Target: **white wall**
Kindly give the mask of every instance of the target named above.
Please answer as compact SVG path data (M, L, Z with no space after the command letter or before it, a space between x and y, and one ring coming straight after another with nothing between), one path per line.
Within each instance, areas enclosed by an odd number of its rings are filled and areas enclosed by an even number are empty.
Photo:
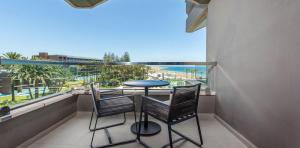
M234 128L259 147L264 148L296 148L300 147L300 0L212 0L209 5L208 12L207 39L207 61L218 61L218 66L216 67L215 88L217 93L216 106L216 113Z

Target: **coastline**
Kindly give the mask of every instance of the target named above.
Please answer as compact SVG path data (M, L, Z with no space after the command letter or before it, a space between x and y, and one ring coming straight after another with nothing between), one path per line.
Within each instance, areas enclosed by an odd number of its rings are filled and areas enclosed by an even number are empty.
M190 72L186 72L175 70L170 70L166 68L162 68L158 66L154 66L156 67L151 67L151 71L154 72L150 75L153 77L164 77L166 79L181 79L185 80L190 79L200 79L201 77L199 73L198 72L195 77L195 74L195 73Z

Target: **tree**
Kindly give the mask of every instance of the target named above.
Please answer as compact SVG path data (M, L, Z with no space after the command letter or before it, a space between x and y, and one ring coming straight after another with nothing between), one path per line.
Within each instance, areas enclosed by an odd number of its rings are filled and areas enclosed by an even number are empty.
M110 63L115 61L115 55L112 53L105 53L103 59L104 63Z
M100 81L102 86L109 86L109 87L113 86L117 86L123 82L130 80L139 79L144 79L146 76L147 72L149 69L147 66L143 65L102 65L97 68L100 69L100 73L98 76L97 80Z
M110 53L110 56L111 62L115 62L115 54L114 53Z
M17 79L24 83L25 82L26 82L30 85L28 86L32 85L35 89L35 98L38 98L39 96L39 89L40 83L46 85L48 79L49 80L52 78L63 77L67 75L69 73L64 72L64 68L60 66L46 65L16 65L9 67L10 75L13 81ZM38 60L38 58L34 58L30 60Z
M105 51L104 57L103 55L103 60L106 64L107 63L109 62L109 58L107 53Z
M191 75L193 74L195 79L196 79L198 70L196 69L191 69ZM192 78L193 77L191 77L191 78Z
M11 59L21 59L24 57L20 54L15 52L6 52L8 53L4 53L3 56L4 58Z
M122 57L121 60L123 62L130 62L130 57L128 52L125 52Z
M24 59L26 58L24 57L20 54L16 52L7 52L3 54L3 57L7 59L13 59L17 60ZM6 69L12 69L17 66L15 65L4 65L3 67ZM11 79L11 82L12 86L14 82L15 83L13 79ZM15 99L16 98L12 97L12 101L15 101ZM18 88L18 91L20 91L20 88ZM13 89L12 91L14 91Z
M28 82L29 85L33 85L35 89L35 98L38 98L39 94L38 87L39 87L39 83L41 82L45 84L46 83L46 79L50 79L52 74L53 74L52 70L49 66L39 65L17 65L12 69L11 70L11 75L12 79L17 79Z
M105 53L103 57L103 59L104 63L119 62L130 62L130 57L128 52L125 52L120 58L117 54L113 53L112 53L108 52L110 53Z
M103 61L106 61L107 57L107 53L105 52L103 57Z
M114 62L115 61L116 62L120 62L121 61L118 55L116 55L115 58Z

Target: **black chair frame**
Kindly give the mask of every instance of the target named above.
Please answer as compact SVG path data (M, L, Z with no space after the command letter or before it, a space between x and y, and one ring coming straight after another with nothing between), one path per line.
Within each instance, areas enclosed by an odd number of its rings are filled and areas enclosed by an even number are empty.
M89 129L90 131L99 130L103 129L117 126L122 125L126 123L126 119L125 112L123 118L123 122L122 122L115 124L107 126L94 129L91 128L91 126L94 114L94 107L93 107L91 116L89 125ZM111 95L113 93L120 91L119 89L112 89L106 92L100 94L102 95ZM124 95L124 91L122 90L121 89L121 93L122 97Z
M92 114L90 119L89 128L90 131L93 132L92 137L91 143L90 144L91 148L103 148L116 146L130 143L137 142L141 144L145 147L149 147L146 145L137 139L137 138L129 140L113 143L112 138L108 130L108 128L124 125L126 122L126 112L113 114L105 115L103 115L103 116L99 114L96 106L96 102L92 102L94 103ZM98 120L102 117L116 115L120 115L118 114L123 114L123 121L119 123L114 124L105 126L103 127L97 127ZM104 130L107 138L109 142L109 144L100 146L94 146L93 143L94 138L96 130ZM101 101L104 100L120 99L122 97L135 97L131 95L126 95L128 96L122 96L112 97L101 99ZM94 87L92 83L91 85L93 101L97 99L95 97ZM135 123L137 122L136 117L135 103L133 103L133 107L132 111L134 112L135 122ZM94 113L96 113L96 118L95 123L93 128L91 128L92 124L93 116L94 118ZM129 112L131 111L126 111Z
M158 120L162 122L167 124L168 128L169 143L165 145L162 146L162 148L164 148L168 147L173 148L173 144L178 142L184 140L188 141L194 144L199 147L202 147L203 143L203 140L200 126L198 114L197 115L198 107L199 94L201 86L201 85L199 82L199 84L188 86L177 86L173 88L173 94L175 94L176 94L176 90L179 88L197 87L195 98L195 104L194 112L181 117L176 120L173 120L171 117L172 112L170 110L168 113L168 119L165 121L160 118L156 116L158 115L147 112L148 114L149 115ZM172 129L172 125L185 121L192 118L196 118L197 128L199 136L200 142L201 143L199 143L184 135L174 129ZM151 97L147 96L143 96L142 103L143 104L145 100L146 101L149 101L153 103L157 103L161 105L165 105L165 107L169 108L169 111L172 107L172 103L174 99L175 96L173 95L173 97L170 105L168 105L163 102ZM173 141L172 138L172 132L180 136L182 138L179 138ZM140 120L141 122L142 120L142 113L146 111L144 107L145 105L142 105L141 109ZM140 136L138 133L138 140ZM141 124L139 124L139 127L141 127ZM140 128L138 130L140 133Z

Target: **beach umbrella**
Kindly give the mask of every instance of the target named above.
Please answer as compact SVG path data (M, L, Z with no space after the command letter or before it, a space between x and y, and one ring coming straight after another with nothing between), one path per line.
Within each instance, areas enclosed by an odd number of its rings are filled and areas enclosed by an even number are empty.
M94 8L94 7L107 1L108 0L64 0L72 6L72 7L79 8Z

